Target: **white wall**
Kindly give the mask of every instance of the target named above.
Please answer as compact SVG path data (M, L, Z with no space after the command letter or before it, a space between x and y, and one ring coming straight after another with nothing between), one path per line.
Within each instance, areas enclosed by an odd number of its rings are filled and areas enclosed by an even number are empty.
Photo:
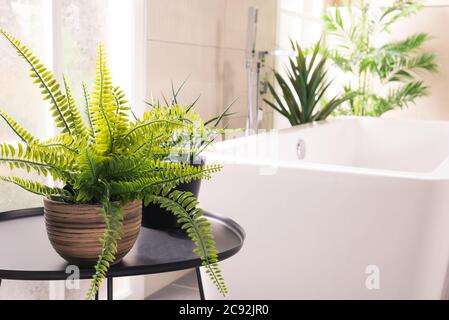
M247 91L245 61L246 35L248 7L253 6L259 7L258 49L274 49L276 40L276 0L147 0L148 19L147 42L147 96L161 99L161 91L169 95L171 79L178 85L186 78L190 77L181 97L181 102L190 103L201 93L198 109L203 117L208 118L220 112L236 98L240 98L232 109L239 114L232 118L231 127L244 127L246 123L246 97ZM269 114L264 117L269 121Z

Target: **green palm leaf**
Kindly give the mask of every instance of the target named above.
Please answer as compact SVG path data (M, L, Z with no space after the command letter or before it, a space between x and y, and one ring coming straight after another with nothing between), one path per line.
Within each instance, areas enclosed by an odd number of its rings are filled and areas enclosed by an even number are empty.
M292 47L297 53L297 57L289 59L289 68L287 71L287 76L285 79L279 72L274 72L277 83L281 90L279 95L271 84L268 85L268 89L275 101L274 102L264 99L267 104L282 115L287 118L292 126L319 120L324 120L337 108L352 96L334 97L331 101L320 108L319 103L329 89L331 82L326 80L327 74L326 67L327 57L318 57L321 51L321 42L316 43L309 59L298 43L292 42Z

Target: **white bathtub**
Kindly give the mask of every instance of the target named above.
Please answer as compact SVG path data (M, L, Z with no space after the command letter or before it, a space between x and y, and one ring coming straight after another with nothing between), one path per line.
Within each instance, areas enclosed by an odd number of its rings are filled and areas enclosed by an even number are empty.
M200 199L203 208L235 219L246 230L247 238L242 250L237 255L222 263L223 272L229 287L230 299L447 299L446 281L449 257L449 122L406 121L363 118L343 118L335 120L283 130L277 134L265 134L218 143L215 153L207 156L209 162L222 162L225 170L203 184ZM220 298L206 281L206 294L208 298ZM298 160L297 144L300 139L303 143L299 150L304 159Z

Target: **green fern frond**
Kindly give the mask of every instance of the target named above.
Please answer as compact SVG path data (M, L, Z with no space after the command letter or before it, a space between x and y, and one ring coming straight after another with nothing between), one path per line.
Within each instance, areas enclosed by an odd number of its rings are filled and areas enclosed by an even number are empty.
M120 180L111 181L110 185L112 194L119 194L123 196L128 195L139 198L160 189L161 187L174 188L183 183L188 183L195 180L205 179L209 179L211 174L217 172L221 169L219 165L213 165L202 167L198 167L177 163L155 161L159 164L152 166L148 165L147 176L146 178L143 170L140 178L133 180L123 180L124 177Z
M141 119L131 124L129 132L119 144L131 144L137 147L131 150L132 153L146 154L148 157L159 158L164 158L172 151L171 148L176 144L172 140L184 132L199 131L203 125L203 121L199 117L197 113L185 106L176 105L168 106L151 105L149 110L145 111Z
M78 191L77 194L76 201L82 203L89 203L93 199L97 199L97 201L101 199L105 191L104 184L100 183L100 161L99 156L89 149L85 149L80 155L77 159L77 165L80 171L78 176L77 181L74 186Z
M118 146L122 146L125 144L130 144L130 141L141 141L143 137L144 142L147 142L149 133L160 132L163 136L167 136L177 128L183 127L183 124L179 122L165 119L160 119L141 123L137 122L131 126L130 130L118 141Z
M7 182L12 183L24 189L25 190L35 194L40 195L54 199L56 198L59 199L71 200L71 194L67 191L63 189L59 188L51 187L41 184L31 180L24 179L17 177L1 177L0 175L0 180Z
M49 173L53 178L63 180L71 180L72 176L73 162L74 158L68 154L64 157L61 157L58 150L51 150L39 146L37 140L29 145L21 143L17 143L16 145L8 144L0 144L0 162L9 166L12 171L15 168L24 169L28 172L32 170L36 171L40 175L47 176Z
M88 130L89 136L95 140L95 135L94 128L92 120L91 108L90 103L90 96L87 87L88 86L84 83L82 83L83 97L84 97L85 105L85 113L87 117L88 123Z
M178 104L174 104L167 106L153 106L147 111L145 111L142 118L144 122L149 122L162 119L166 120L170 120L174 122L181 122L183 125L182 129L189 130L193 126L203 125L203 121L197 112L187 106L182 106Z
M75 141L73 136L65 134L60 135L43 141L37 139L34 143L30 144L30 148L42 148L48 151L54 151L60 154L64 154L64 157L68 157L67 153L68 151L72 157L78 154L82 144L82 141Z
M70 180L70 173L58 167L44 163L40 163L35 161L13 158L6 158L0 157L0 163L9 165L9 167L12 171L15 168L19 169L23 169L29 172L33 170L39 175L47 176L50 174L53 178L61 180Z
M114 142L113 129L112 125L115 121L115 110L116 112L115 102L112 89L112 82L109 70L106 63L106 55L104 50L104 46L100 44L97 51L96 76L94 90L92 94L91 107L91 113L92 121L94 126L96 151L100 154L105 155L113 152Z
M79 110L77 107L66 78L67 77L63 76L63 80L65 92L67 103L67 110L64 115L67 120L67 124L72 131L74 136L80 139L85 137L87 130Z
M65 95L63 95L53 73L47 69L31 51L17 39L1 28L0 32L4 37L16 50L19 55L28 63L31 68L31 77L35 79L34 83L38 84L41 90L45 100L51 100L51 105L50 109L55 120L56 126L62 128L62 133L72 133L64 115L67 110L67 101Z
M103 165L103 169L102 176L104 176L104 179L108 181L115 181L124 179L129 180L137 179L141 177L143 172L147 170L151 170L149 167L149 161L145 160L140 157L136 156L114 156L109 158Z
M191 240L194 242L195 246L193 252L197 254L202 261L202 264L210 278L217 288L220 293L225 297L228 291L218 264L218 252L216 248L209 222L201 209L197 207L198 203L195 197L191 193L174 190L172 191L165 189L156 194L149 195L145 197L145 204L153 203L159 205L174 214Z
M15 120L10 117L4 112L0 109L0 115L7 124L22 141L26 143L32 143L35 139L30 133L18 124Z
M108 269L115 260L115 256L117 252L117 244L123 235L123 211L121 206L110 202L105 202L101 211L101 214L105 222L105 230L101 241L102 249L95 267L95 271L87 297L88 300L93 300L100 287L101 283L106 277Z
M118 87L112 89L112 94L114 98L115 106L116 110L115 111L115 119L112 127L114 128L114 139L119 140L125 136L128 131L129 125L129 117L130 109L128 105L128 101L125 99L125 95L123 91Z

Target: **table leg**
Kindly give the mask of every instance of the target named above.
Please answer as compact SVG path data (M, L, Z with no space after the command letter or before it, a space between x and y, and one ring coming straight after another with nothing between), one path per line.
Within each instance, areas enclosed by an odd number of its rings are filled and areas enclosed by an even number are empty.
M197 278L199 291L200 295L200 300L205 300L204 290L201 275L199 266L194 269L196 270L196 274Z
M113 277L108 277L107 280L107 300L113 300Z

